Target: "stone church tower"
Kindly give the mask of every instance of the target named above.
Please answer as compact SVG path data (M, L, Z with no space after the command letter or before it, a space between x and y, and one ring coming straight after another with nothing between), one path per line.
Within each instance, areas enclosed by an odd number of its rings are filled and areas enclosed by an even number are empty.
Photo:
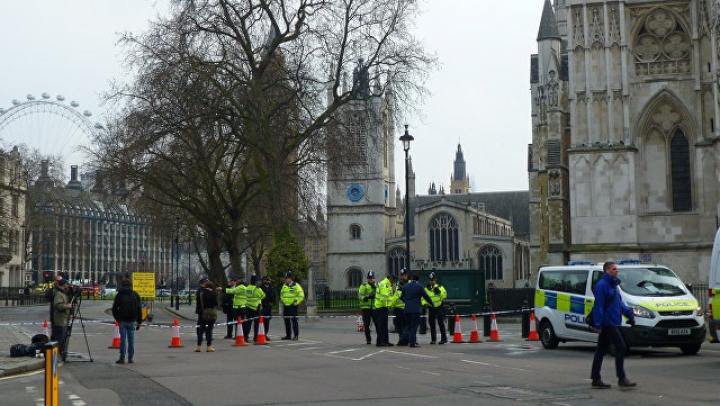
M353 149L344 166L328 172L327 187L328 248L327 257L331 289L344 289L347 285L347 275L364 276L368 270L377 271L379 279L385 276L386 268L386 237L396 235L396 184L394 167L395 129L393 118L394 104L391 87L387 85L383 96L378 96L380 89L371 89L367 79L367 68L361 59L354 73L353 89L358 99L345 107L342 113L347 142L352 144Z
M460 144L458 145L454 162L454 170L451 176L450 194L465 194L470 192L470 185L469 176L466 171L466 162Z
M630 258L667 265L681 273L686 282L706 282L711 246L718 223L720 197L719 180L720 135L716 127L720 121L718 39L720 25L717 2L708 0L653 1L641 0L555 0L554 6L546 0L538 34L538 54L531 56L531 87L533 132L529 155L532 270L547 264L561 264L569 260L587 260L598 262L610 259Z

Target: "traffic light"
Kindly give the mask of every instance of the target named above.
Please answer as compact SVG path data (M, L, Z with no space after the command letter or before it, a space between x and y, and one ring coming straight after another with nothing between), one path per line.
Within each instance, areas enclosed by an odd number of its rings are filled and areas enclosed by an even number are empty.
M52 271L44 271L43 274L43 282L45 283L49 283L53 281L54 276Z

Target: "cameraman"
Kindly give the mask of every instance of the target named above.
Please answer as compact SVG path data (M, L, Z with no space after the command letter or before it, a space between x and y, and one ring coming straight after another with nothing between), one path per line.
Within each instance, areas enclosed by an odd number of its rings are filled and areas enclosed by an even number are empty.
M54 288L53 301L53 308L52 327L51 340L59 343L63 349L72 306L70 299L67 294L67 290L69 286L69 281L62 279L57 282L57 286Z

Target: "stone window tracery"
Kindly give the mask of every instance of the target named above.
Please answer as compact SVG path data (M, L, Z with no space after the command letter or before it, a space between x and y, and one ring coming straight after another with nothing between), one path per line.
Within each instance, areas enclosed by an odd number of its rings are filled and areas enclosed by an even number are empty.
M633 51L637 76L664 74L678 74L691 72L691 45L689 37L679 20L669 11L662 9L657 9L647 15L635 40Z

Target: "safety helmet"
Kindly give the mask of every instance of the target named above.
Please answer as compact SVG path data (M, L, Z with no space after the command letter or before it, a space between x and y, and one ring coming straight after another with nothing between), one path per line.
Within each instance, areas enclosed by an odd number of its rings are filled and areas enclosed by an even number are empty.
M436 278L435 272L431 272L429 276L430 281L431 280L435 280Z
M400 271L400 275L407 275L408 273L406 269L404 268Z
M374 271L370 270L369 272L368 270L367 277L368 279L373 278L375 278L375 274Z
M288 271L285 276L285 278L294 278L294 273L293 275L292 271Z

